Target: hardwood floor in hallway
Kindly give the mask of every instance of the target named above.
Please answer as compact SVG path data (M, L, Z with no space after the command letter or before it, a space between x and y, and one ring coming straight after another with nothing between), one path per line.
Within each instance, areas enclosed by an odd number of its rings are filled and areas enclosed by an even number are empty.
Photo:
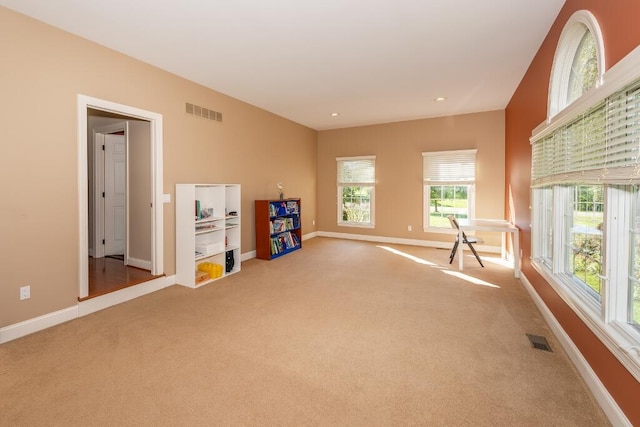
M125 265L122 260L107 257L101 258L94 258L90 257L88 266L89 274L89 295L85 298L80 298L81 301L139 284L162 276L154 276L149 271Z

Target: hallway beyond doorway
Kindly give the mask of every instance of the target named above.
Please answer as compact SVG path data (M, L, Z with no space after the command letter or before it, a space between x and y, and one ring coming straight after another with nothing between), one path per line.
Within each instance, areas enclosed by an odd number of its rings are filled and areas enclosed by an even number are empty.
M153 276L149 271L129 266L124 265L123 261L111 257L97 258L89 257L88 269L89 271L89 295L84 298L79 298L79 302L132 286L164 276L164 275Z

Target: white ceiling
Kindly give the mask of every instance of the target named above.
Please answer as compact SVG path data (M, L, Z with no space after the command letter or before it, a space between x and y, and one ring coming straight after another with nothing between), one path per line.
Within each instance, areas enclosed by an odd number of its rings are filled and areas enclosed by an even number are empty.
M565 1L559 0L253 0L0 0L0 4L238 99L317 130L504 109ZM432 101L439 96L448 98L443 102ZM330 117L333 112L341 113L338 117Z

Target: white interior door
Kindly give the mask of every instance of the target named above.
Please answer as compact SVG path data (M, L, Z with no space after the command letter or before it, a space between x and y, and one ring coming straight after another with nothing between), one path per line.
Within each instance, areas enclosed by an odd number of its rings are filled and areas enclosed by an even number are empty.
M126 144L124 135L107 134L105 137L105 169L104 224L105 256L114 255L125 255L126 235Z

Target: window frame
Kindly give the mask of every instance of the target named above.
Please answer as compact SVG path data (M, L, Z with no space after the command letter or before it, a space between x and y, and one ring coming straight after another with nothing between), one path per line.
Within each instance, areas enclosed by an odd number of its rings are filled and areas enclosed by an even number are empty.
M376 167L375 163L376 159L376 155L367 155L369 156L336 157L337 175L336 174L337 193L336 205L337 211L337 225L341 226L367 228L375 228L375 205ZM356 222L343 220L343 208L342 204L343 196L343 191L345 187L357 187L370 188L369 222ZM365 180L355 181L341 181L341 162L368 162L372 164L373 174Z
M594 37L598 67L598 76L596 80L596 87L602 86L605 67L605 52L602 34L598 23L594 15L586 10L579 10L574 13L567 22L560 36L557 48L554 57L549 87L548 100L548 122L569 105L568 94L572 67L583 37L588 30Z
M613 164L610 170L604 167L605 176L597 177L593 170L568 172L564 176L556 170L555 178L565 182L545 182L534 169L534 163L549 164L551 159L546 150L538 151L532 153L532 187L531 192L532 208L532 252L531 263L534 268L634 377L640 382L640 329L629 323L630 304L629 275L633 268L631 264L631 225L634 197L640 197L631 190L640 184L640 168L624 169ZM570 179L575 183L596 184L605 183L604 231L603 240L604 256L602 274L604 278L601 305L593 304L593 299L587 298L570 283L561 263L563 256L561 251L563 228L562 216L566 211L567 194L562 192ZM588 91L568 106L554 114L532 131L532 145L555 132L567 127L579 117L589 114L599 103L607 102L608 98L630 88L636 88L640 77L640 46L631 52L603 75L600 84ZM552 237L552 259L550 263L542 257L545 240L544 216L542 198L549 189L553 190ZM559 65L554 63L552 75L554 80ZM602 41L598 31L595 44L602 46ZM600 73L604 68L603 60L599 65ZM550 92L549 106L554 101ZM604 58L603 48L599 54ZM623 120L631 117L623 115ZM558 158L558 153L550 153ZM638 116L629 119L634 121ZM637 102L634 98L629 102Z
M633 314L631 307L632 301L631 302L632 287L636 285L630 280L634 272L631 264L635 250L631 249L623 256L616 257L618 263L626 263L629 267L629 288L626 295L622 295L615 299L612 303L611 311L615 311L618 318L627 313L628 317L628 323L640 333L640 322L636 323L632 318ZM629 233L621 234L629 239L628 246L631 248L634 239L631 235L635 234L640 240L640 230L636 227L640 222L640 185L634 185L632 189L633 193L630 203L630 209L624 211L629 214L628 221L631 225ZM622 280L626 278L613 278L618 280Z
M576 269L569 259L574 253L573 248L568 247L574 243L575 233L571 229L567 228L566 224L561 237L565 252L563 259L564 261L563 270L570 278L575 288L575 292L583 295L596 310L600 310L604 285L604 273L606 270L606 243L602 244L605 240L606 236L604 232L604 227L601 227L600 262L599 282L600 291L596 292L586 281L576 275ZM566 222L568 216L571 216L571 228L575 227L575 214L576 210L573 205L583 203L576 200L576 192L582 187L588 187L593 185L581 183L578 184L566 186L566 206L563 213L563 216ZM608 187L603 185L598 185L602 188L603 196L603 220L602 224L606 223L607 199Z
M628 323L629 307L630 242L629 228L631 219L630 208L633 202L633 195L630 186L612 185L605 186L605 205L603 245L603 287L601 303L597 302L582 286L578 285L564 264L565 255L564 234L564 214L567 213L572 191L570 187L562 185L553 185L554 203L553 221L554 225L553 242L554 253L551 265L541 257L540 246L540 234L535 232L540 225L541 205L532 204L532 265L537 272L541 274L556 292L623 364L635 378L640 380L640 329ZM540 198L540 191L548 188L533 188L534 198Z
M430 207L431 197L430 195L432 186L467 186L467 216L470 220L475 218L475 214L477 167L477 149L462 149L458 150L435 151L422 153L423 161L423 232L453 232L448 221L445 226L435 226L430 223ZM429 171L433 166L428 164L427 158L441 158L437 163L444 164L443 160L453 163L462 161L469 164L466 168L462 178L454 178L449 170L435 171ZM448 169L448 165L444 165L443 169ZM471 169L470 163L474 163Z

